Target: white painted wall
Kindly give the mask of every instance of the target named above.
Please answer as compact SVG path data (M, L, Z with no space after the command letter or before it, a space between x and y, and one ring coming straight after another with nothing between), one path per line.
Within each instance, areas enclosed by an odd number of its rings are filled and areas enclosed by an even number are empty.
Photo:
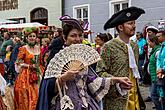
M26 18L26 22L30 22L30 12L34 9L40 7L44 8L48 10L48 25L54 25L58 27L61 26L61 22L59 21L59 17L61 17L62 13L62 0L17 0L19 1L18 4L18 9L14 10L10 10L0 11L0 18L6 19L17 18Z

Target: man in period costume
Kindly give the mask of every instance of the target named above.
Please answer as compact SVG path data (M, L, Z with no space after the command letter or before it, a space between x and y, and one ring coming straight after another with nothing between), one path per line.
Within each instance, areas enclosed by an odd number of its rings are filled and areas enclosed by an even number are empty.
M97 68L98 73L102 76L109 76L110 74L114 76L125 76L129 77L133 85L132 89L127 92L128 91L122 90L117 90L116 87L112 87L109 92L110 93L105 96L104 104L103 102L104 108L104 110L141 110L145 109L145 105L140 94L139 89L137 83L137 79L141 78L140 77L137 64L138 62L138 55L139 57L138 50L138 46L132 41L130 39L135 33L135 28L136 28L135 24L135 20L137 20L140 16L140 15L146 13L143 9L135 7L131 7L124 9L116 13L105 23L104 27L105 31L107 29L116 27L117 32L118 31L119 35L118 37L107 42L103 47L101 51L101 56L103 60L98 63Z

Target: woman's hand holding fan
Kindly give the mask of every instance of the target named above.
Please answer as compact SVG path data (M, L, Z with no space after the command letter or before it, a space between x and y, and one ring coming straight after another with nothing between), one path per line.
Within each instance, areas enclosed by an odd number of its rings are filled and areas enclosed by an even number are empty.
M94 49L87 45L81 44L72 44L71 46L67 47L66 47L54 56L54 59L53 57L48 65L47 69L45 73L45 79L48 78L56 77L57 78L63 74L68 71L80 71L86 70L86 68L92 64L96 63L97 62L101 59L99 53Z
M60 78L62 82L62 83L68 81L74 80L76 76L79 72L80 71L75 71L69 70L65 72L65 73L60 76Z

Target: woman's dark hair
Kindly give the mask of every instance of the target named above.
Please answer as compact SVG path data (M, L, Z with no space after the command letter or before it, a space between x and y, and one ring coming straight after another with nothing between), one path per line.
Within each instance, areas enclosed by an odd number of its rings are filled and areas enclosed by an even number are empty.
M10 32L5 31L3 34L6 33L9 37L10 39L11 37L11 36Z
M137 33L135 34L140 36L140 38L144 38L142 33L140 32L135 32Z
M13 46L10 46L10 51L14 50L13 49Z
M149 40L152 42L153 42L157 45L159 45L158 37L156 36L149 36Z
M158 33L158 31L154 29L150 28L146 30L148 31L146 32L151 31L156 34Z
M48 50L44 52L41 60L42 65L45 66L47 64L48 60L48 57L46 63L44 59L44 58L47 57L48 53L49 55L49 51Z
M60 37L61 36L63 35L63 29L61 28L57 28L57 33L58 31Z
M64 24L63 29L64 38L67 39L68 36L70 31L73 29L81 30L77 27L69 24Z
M106 42L112 39L113 38L111 34L109 33L98 33L97 36L98 37L103 41Z

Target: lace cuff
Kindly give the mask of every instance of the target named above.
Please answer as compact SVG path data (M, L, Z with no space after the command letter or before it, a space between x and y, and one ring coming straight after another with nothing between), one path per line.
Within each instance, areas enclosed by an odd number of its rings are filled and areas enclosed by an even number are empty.
M120 88L119 83L118 84L117 82L116 87L121 96L127 95L128 91L127 93L127 90L124 90Z
M99 77L97 78L93 81L93 82L88 85L90 92L93 94L101 87L102 79L104 79Z
M103 89L101 90L103 91L99 91L101 92L97 95L96 96L95 98L98 102L102 100L102 99L108 92L110 88L110 85L113 85L113 81L112 83L111 78L105 78L105 84Z
M93 82L88 85L89 89L95 98L98 102L101 101L102 98L108 93L110 86L111 84L112 86L112 83L111 78L103 78L100 77L96 78Z

